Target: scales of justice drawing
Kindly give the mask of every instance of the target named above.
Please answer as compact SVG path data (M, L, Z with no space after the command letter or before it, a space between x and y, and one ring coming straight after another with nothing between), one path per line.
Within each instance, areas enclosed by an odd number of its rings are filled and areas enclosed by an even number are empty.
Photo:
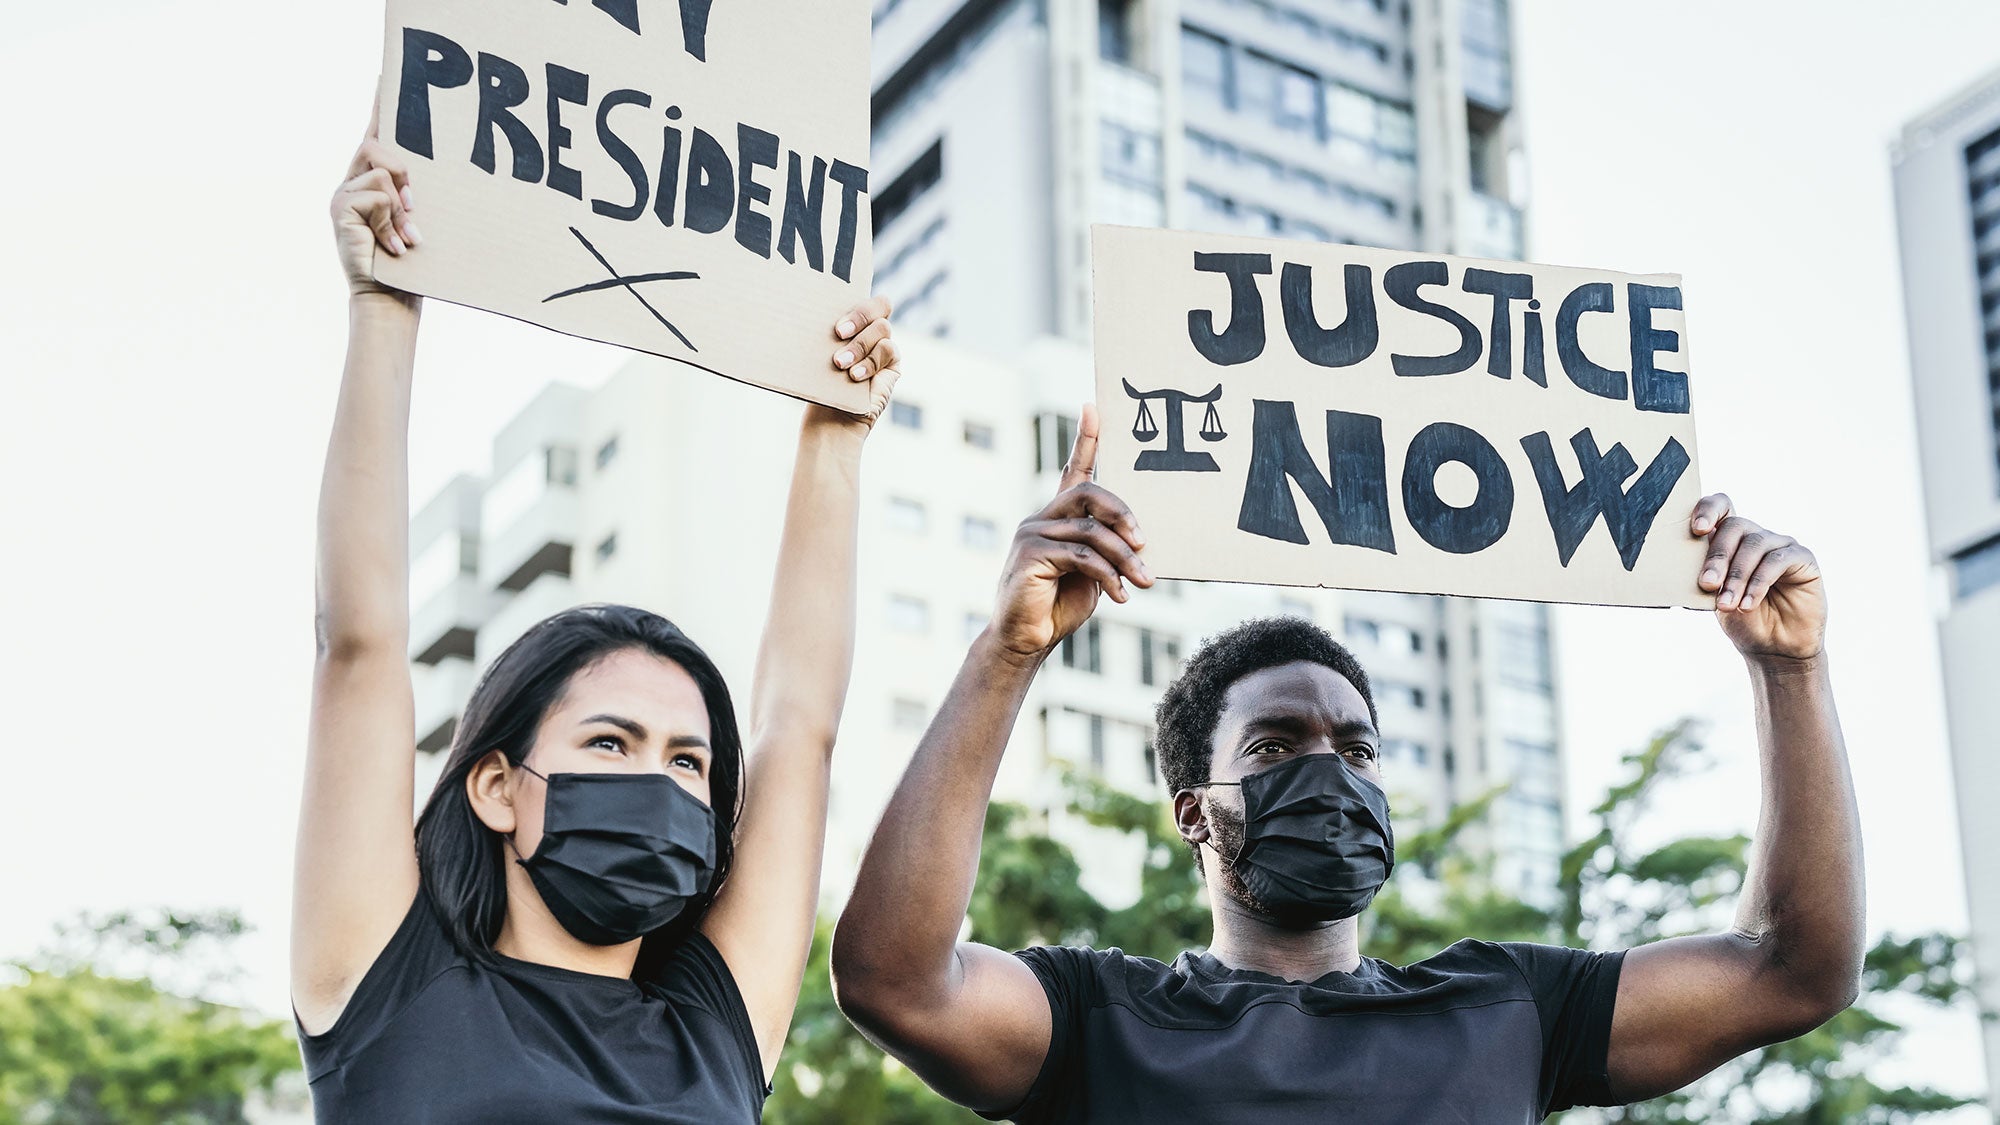
M1131 434L1142 444L1160 437L1161 430L1148 404L1149 400L1160 400L1166 420L1167 445L1165 449L1142 451L1134 466L1136 471L1173 471L1218 472L1220 467L1209 453L1185 448L1183 408L1190 403L1207 405L1198 434L1204 440L1212 443L1226 438L1215 404L1221 397L1222 388L1219 383L1207 393L1199 395L1172 389L1139 391L1129 381L1121 380L1125 392L1140 403Z

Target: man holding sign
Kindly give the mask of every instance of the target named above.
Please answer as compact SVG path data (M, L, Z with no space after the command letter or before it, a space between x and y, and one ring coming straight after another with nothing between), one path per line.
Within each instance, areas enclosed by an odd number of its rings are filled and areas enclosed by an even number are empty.
M1427 961L1400 968L1362 954L1359 918L1394 867L1393 827L1378 762L1379 730L1366 672L1331 636L1296 618L1251 622L1208 640L1159 704L1157 745L1176 820L1210 887L1213 937L1205 951L1185 951L1170 964L1113 950L1038 947L1015 954L957 940L977 872L983 817L1007 737L1040 663L1089 617L1101 592L1120 602L1155 580L1140 552L1155 553L1126 503L1091 480L1100 452L1097 419L1088 406L1057 497L1018 529L991 623L979 637L881 821L833 940L837 998L856 1024L943 1094L992 1118L1064 1123L1534 1122L1569 1105L1620 1104L1672 1092L1743 1052L1806 1033L1852 1002L1863 955L1863 885L1857 814L1823 649L1826 595L1812 552L1735 514L1720 494L1664 512L1675 532L1647 523L1648 548L1686 562L1681 582L1704 593L1753 680L1765 790L1761 821L1734 929L1610 953L1464 940ZM1220 336L1249 327L1247 300Z

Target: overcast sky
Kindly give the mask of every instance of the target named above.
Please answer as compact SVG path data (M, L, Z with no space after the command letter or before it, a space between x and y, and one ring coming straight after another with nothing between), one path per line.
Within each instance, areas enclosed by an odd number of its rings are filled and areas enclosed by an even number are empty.
M324 206L363 123L381 45L377 6L107 0L19 7L0 41L0 98L14 107L0 209L12 221L0 291L0 625L13 730L0 819L0 957L27 954L68 914L152 903L241 907L261 929L246 951L252 1001L282 1012L285 917L310 656L312 500L337 379L345 309ZM1940 596L1924 555L1887 151L1901 123L2000 63L2000 5L1982 2L1619 5L1522 0L1518 62L1532 182L1531 256L1561 264L1683 273L1704 484L1731 492L1742 511L1813 546L1829 574L1837 681L1862 803L1873 930L1962 929L1965 919L1931 615ZM1657 831L1748 830L1757 801L1748 695L1738 662L1711 622L1694 612L1562 609L1558 625L1572 792L1584 804L1615 774L1617 754L1683 713L1706 719L1719 765L1660 810ZM491 433L549 376L593 383L621 361L613 350L433 303L428 310L414 414L413 491L424 498L456 470L481 468ZM1935 1082L1977 1074L1971 1018L1927 1022L1910 1065Z

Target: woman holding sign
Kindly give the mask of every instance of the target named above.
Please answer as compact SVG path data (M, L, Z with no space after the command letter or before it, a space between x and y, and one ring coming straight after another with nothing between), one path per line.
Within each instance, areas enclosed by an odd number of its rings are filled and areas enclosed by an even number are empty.
M768 627L758 657L748 733L740 738L728 690L704 651L661 616L619 605L571 609L536 625L491 663L467 705L442 776L413 824L413 701L407 661L407 418L420 300L372 281L372 254L407 254L420 245L415 194L402 162L370 132L332 204L336 235L350 290L350 342L321 492L317 593L318 643L295 883L291 987L319 1121L755 1122L791 1019L812 935L834 738L852 660L858 467L863 442L898 376L885 303L873 300L845 314L828 339L831 362L857 380L874 377L873 411L864 418L809 406L803 422Z

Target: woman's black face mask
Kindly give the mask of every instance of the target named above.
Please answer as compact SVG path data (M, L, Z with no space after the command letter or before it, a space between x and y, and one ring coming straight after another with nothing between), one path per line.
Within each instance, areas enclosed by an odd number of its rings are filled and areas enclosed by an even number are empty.
M1244 805L1243 846L1229 863L1246 890L1260 903L1282 917L1329 922L1357 915L1369 905L1394 868L1394 846L1388 802L1382 790L1336 754L1306 754L1233 782L1208 782L1209 786L1240 785Z
M613 945L635 940L670 922L711 885L715 863L715 827L712 809L666 775L563 773L546 776L522 766L547 784L541 841L532 856L518 859L556 920L575 938L594 945Z

